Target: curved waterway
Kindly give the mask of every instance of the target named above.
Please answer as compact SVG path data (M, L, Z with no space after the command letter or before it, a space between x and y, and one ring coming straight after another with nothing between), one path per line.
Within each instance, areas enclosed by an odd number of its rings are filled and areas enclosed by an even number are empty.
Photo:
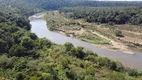
M96 53L100 56L109 58L114 60L117 61L121 62L123 65L128 66L132 68L141 69L142 71L142 53L136 52L134 53L136 54L127 54L120 51L112 51L100 48L95 46L91 44L80 40L75 38L65 36L65 35L55 32L49 31L47 27L48 23L46 26L46 22L43 18L42 20L39 16L36 15L32 15L34 16L29 17L31 26L32 26L31 31L32 32L36 34L39 38L46 38L57 44L63 44L67 42L71 42L74 46L81 46Z

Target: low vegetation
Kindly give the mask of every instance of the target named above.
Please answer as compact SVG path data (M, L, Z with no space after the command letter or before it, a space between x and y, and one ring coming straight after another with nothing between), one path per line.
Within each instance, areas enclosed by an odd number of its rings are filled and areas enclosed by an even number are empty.
M124 37L123 33L121 32L123 31L117 30L116 29L115 34L117 37Z

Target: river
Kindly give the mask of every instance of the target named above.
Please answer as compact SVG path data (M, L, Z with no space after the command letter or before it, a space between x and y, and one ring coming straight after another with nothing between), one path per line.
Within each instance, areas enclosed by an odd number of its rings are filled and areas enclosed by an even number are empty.
M46 38L48 39L54 43L59 44L63 44L67 42L71 42L74 46L81 46L85 48L86 49L93 51L93 52L98 54L100 56L109 58L113 60L121 62L123 65L128 66L132 68L138 69L142 70L142 53L136 52L134 53L136 54L127 54L120 51L112 51L100 48L95 46L91 44L80 40L75 38L65 36L65 35L55 32L49 31L47 27L48 23L46 26L46 22L43 18L42 20L38 15L34 15L30 17L29 16L31 27L32 25L31 32L32 32L36 34L39 38Z

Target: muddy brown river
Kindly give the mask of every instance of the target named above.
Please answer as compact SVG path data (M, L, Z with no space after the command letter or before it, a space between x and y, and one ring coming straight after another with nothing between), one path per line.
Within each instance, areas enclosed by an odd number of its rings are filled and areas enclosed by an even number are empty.
M45 20L40 18L40 17L36 15L32 15L34 16L29 17L31 26L32 26L31 31L32 32L36 34L39 38L46 38L53 42L54 43L59 44L63 44L67 42L71 42L74 46L81 46L85 48L86 49L90 50L95 53L96 53L100 56L109 58L113 60L121 62L123 65L131 67L131 68L140 69L142 70L142 53L138 52L133 52L136 54L127 54L123 52L119 51L112 51L100 48L95 46L91 44L80 40L75 38L65 36L65 35L59 33L53 32L48 30L47 26L48 24L46 26L46 22Z

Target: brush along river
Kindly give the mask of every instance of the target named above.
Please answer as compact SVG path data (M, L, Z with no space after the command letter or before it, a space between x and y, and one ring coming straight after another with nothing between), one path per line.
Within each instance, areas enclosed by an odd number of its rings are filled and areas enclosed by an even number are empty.
M75 38L65 36L65 35L55 32L51 31L49 31L47 27L48 23L46 26L46 21L38 16L39 15L34 15L29 17L31 26L32 26L31 28L31 32L35 33L39 38L46 38L53 42L57 44L63 44L67 42L71 42L74 46L81 46L85 48L86 49L90 50L95 53L96 53L100 56L109 58L113 60L121 62L124 66L126 66L137 69L141 69L142 71L142 53L138 52L134 52L134 54L127 54L123 52L119 51L112 51L100 48L95 46L91 44L80 40Z

